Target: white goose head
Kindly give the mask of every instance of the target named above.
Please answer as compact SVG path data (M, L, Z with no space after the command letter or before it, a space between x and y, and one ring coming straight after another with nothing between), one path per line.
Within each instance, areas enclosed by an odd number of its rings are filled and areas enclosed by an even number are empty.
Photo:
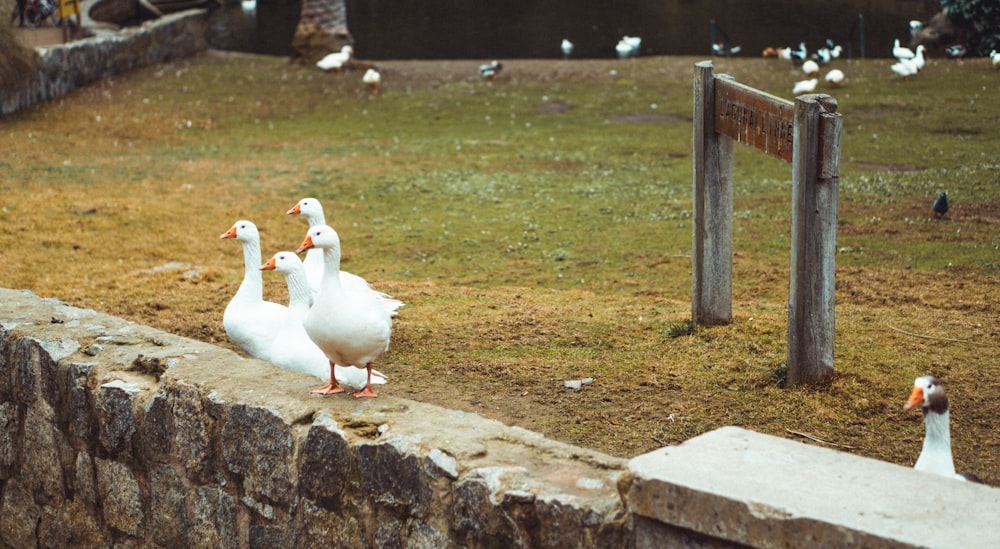
M227 239L234 238L239 241L244 242L252 242L259 241L260 237L258 229L255 224L247 220L237 220L228 231L219 236L222 239Z
M302 243L296 251L298 254L313 248L335 250L339 255L340 249L340 241L338 233L331 227L327 225L317 225L310 228Z
M260 267L260 270L268 270L286 274L296 272L303 269L301 260L295 253L288 251L281 251L273 255L265 264Z
M916 378L910 397L903 408L908 411L919 405L925 415L929 413L944 414L948 412L948 401L944 389L942 381L933 376L924 376Z
M289 215L301 215L309 222L310 226L325 224L325 216L323 208L319 200L311 197L307 197L302 199L292 208L285 213Z

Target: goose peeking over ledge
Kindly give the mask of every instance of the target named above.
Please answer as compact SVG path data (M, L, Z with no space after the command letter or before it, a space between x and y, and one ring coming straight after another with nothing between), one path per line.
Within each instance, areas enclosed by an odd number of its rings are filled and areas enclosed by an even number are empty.
M932 473L964 481L983 483L980 479L970 474L962 474L955 471L950 440L950 434L948 401L941 380L933 376L924 376L916 378L910 397L904 405L904 411L920 406L924 415L925 433L922 450L914 466L916 470Z

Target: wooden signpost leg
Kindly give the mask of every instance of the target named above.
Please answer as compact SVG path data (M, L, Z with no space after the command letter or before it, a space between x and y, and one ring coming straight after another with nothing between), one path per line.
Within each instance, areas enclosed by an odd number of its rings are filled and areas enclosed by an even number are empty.
M733 155L733 139L714 132L715 75L711 61L695 64L694 89L694 167L693 184L692 321L699 325L729 324L732 320Z
M822 383L830 379L834 371L834 339L835 319L834 308L836 237L838 211L839 155L842 118L836 112L836 102L829 96L806 95L796 98L794 116L794 149L793 154L791 254L787 349L788 386Z

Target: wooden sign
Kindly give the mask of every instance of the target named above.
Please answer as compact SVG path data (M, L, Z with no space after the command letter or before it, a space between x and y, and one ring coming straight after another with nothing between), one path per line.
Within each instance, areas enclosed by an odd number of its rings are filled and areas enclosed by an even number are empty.
M794 123L794 103L788 101L725 78L716 78L714 104L715 114L714 131L790 163L792 162Z

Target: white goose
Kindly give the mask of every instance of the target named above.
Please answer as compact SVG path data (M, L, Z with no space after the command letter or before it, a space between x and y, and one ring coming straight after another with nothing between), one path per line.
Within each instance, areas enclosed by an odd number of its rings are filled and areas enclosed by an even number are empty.
M892 56L899 60L905 60L912 59L915 55L914 51L907 47L901 46L899 39L895 39L892 50Z
M796 96L808 93L812 93L816 89L818 82L818 78L810 78L812 79L803 80L795 83L793 87L792 94Z
M307 335L321 349L332 364L361 367L367 369L367 381L364 388L351 394L356 397L377 397L375 391L371 387L372 365L389 347L393 317L372 291L351 291L343 286L340 275L341 246L339 236L334 229L324 224L310 228L297 253L314 248L322 248L325 262L323 284L303 323ZM335 392L339 387L336 379L331 379L331 384L316 391L322 393Z
M322 70L327 71L339 71L344 65L348 63L354 52L353 48L349 45L345 45L339 51L328 54L317 62L316 66Z
M982 482L973 475L956 473L951 450L948 402L942 382L934 376L924 376L916 378L910 397L904 405L904 411L920 406L924 415L925 435L921 452L913 469L966 481Z
M404 306L403 302L382 292L375 291L365 279L350 272L340 271L340 279L345 288L357 291L367 290L375 294L392 316L396 316L398 309ZM306 254L304 264L306 275L314 298L318 293L322 283L324 268L324 255L322 249L312 248ZM289 215L303 215L310 227L326 225L324 210L319 200L312 198L303 198L294 206L285 213Z
M312 298L302 262L294 252L283 251L275 254L264 265L260 266L260 270L272 270L285 276L289 297L288 313L284 317L270 350L270 362L284 369L313 375L324 380L331 379L329 387L339 385L351 390L357 390L365 387L367 375L366 370L350 366L341 366L329 361L324 353L308 336L303 325L303 321L308 313ZM386 380L383 374L373 370L371 383L376 384L385 384ZM322 388L311 391L315 393L343 392L332 390L323 392Z
M287 310L286 306L263 300L263 281L259 266L261 262L260 237L258 229L251 221L239 220L226 232L221 235L222 239L234 238L242 243L245 271L243 281L224 311L223 324L228 337L244 351L255 358L268 360L272 341Z

